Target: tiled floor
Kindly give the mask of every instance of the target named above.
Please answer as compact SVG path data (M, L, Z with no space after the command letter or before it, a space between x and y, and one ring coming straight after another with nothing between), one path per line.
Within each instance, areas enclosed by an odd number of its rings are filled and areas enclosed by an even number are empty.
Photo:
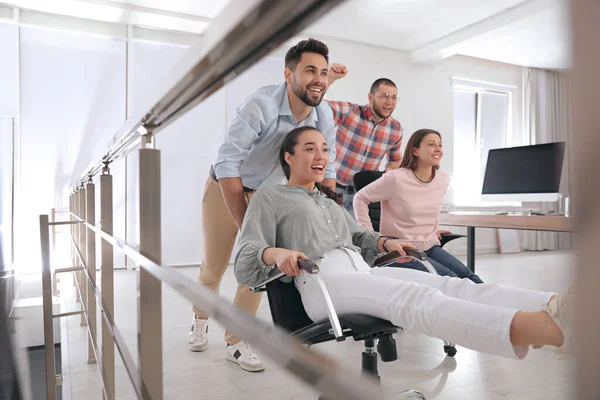
M514 361L459 348L455 359L444 357L441 341L408 332L402 332L396 335L399 359L391 363L379 363L383 391L391 395L409 388L421 390L431 399L491 400L496 399L531 400L560 400L573 398L570 392L574 373L573 359L556 359L553 349L532 350L525 361ZM225 359L222 327L215 323L210 325L210 347L204 353L193 353L187 350L186 342L192 316L190 304L168 287L163 289L163 350L165 399L204 399L209 400L266 399L316 399L319 394L265 358L266 371L261 373L247 373ZM552 291L564 291L570 282L573 270L570 254L563 252L530 252L521 254L479 256L477 260L477 272L485 281L527 288ZM65 318L62 326L68 342L63 344L65 399L84 400L101 399L100 381L96 366L86 364L86 330L79 325L79 316ZM137 273L133 271L116 271L115 276L116 309L115 318L135 360L137 353L137 322L136 317ZM314 347L341 361L351 373L359 373L362 345L350 340L342 343L328 343ZM116 395L118 399L136 399L122 363L117 361ZM76 307L73 288L66 274L61 281L62 299L66 309L72 310ZM221 286L221 294L230 300L233 296L236 285L231 269L226 274ZM271 321L266 297L262 302L258 316L266 321ZM197 270L189 268L178 270L191 279L195 278Z

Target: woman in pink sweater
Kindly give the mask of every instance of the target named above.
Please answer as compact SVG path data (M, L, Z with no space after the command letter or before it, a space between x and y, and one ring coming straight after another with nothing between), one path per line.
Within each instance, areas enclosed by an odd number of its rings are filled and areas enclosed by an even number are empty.
M462 278L467 278L476 283L484 282L459 260L440 247L441 234L451 232L439 230L439 220L442 202L450 184L451 176L439 170L443 152L441 135L436 131L428 129L420 129L413 134L407 144L400 168L386 172L383 176L356 193L353 203L357 221L368 229L374 230L368 212L368 203L381 202L381 215L380 232L384 235L399 237L402 242L407 242L424 251L440 275ZM412 261L405 263L399 263L394 266L427 271L420 262Z

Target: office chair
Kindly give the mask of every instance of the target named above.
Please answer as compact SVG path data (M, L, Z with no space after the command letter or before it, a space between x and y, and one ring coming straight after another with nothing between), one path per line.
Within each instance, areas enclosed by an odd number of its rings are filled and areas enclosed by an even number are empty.
M384 172L368 170L356 173L353 178L354 187L357 192L369 184L380 178ZM381 217L381 202L369 203L369 216L375 231L379 232ZM440 241L440 246L442 247L447 243L451 241L466 236L458 234L443 234ZM454 344L444 341L443 349L446 354L451 357L455 356L457 350ZM425 253L421 252L414 258L418 259L425 265L429 264L428 269L430 273L438 274L433 267L429 268L430 265L427 261Z
M306 314L300 295L292 279L282 280L286 275L275 267L271 272L268 279L250 290L257 292L266 291L273 321L275 325L280 327L310 346L316 344L334 340L343 341L348 337L352 337L356 341L365 341L365 350L362 354L362 365L361 372L379 380L377 364L377 350L383 362L389 362L397 360L397 348L393 334L398 332L398 328L388 321L373 316L356 313L337 315L326 287L322 279L319 275L319 268L313 261L304 259L298 261L299 266L308 273L315 280L319 287L328 312L329 318L314 322ZM414 398L420 400L427 400L423 394L414 390L408 390L393 396L398 399ZM387 259L400 257L397 252L375 262L377 266L385 265ZM416 250L411 256L421 257ZM326 400L322 395L318 400Z
M356 192L357 192L369 184L380 178L384 172L380 171L361 171L355 174L353 178L353 182ZM379 232L381 217L381 203L378 202L369 204L369 216L375 231ZM465 236L466 235L454 234L443 234L439 245L442 247L447 243L451 241Z

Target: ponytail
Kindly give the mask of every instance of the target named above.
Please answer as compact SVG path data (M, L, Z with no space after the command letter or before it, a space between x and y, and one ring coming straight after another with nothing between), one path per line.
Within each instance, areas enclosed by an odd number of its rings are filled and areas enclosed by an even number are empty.
M319 183L315 183L315 187L322 193L327 197L331 199L339 205L342 206L343 204L343 198L341 194L337 193L329 187L321 184Z

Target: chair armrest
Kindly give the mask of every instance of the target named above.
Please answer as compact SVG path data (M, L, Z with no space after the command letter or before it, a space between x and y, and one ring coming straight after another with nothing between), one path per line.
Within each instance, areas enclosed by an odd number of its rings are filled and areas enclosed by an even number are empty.
M255 287L249 288L254 292L260 292L265 290L265 285L275 280L280 279L287 275L276 267L269 272L267 279L259 284ZM304 259L298 260L298 265L303 269L310 274L319 272L319 268L312 260Z
M441 237L440 243L440 247L442 247L446 244L451 241L459 238L466 237L466 235L458 234L442 234Z
M438 275L437 271L435 269L432 264L428 261L428 259L426 255L423 251L417 249L409 248L404 248L404 250L408 256L409 256L416 259L422 263L427 269L431 274Z
M306 259L298 259L298 266L310 274L318 274L319 272L319 268L317 264L313 261L309 259L305 258Z
M343 341L346 339L343 333L339 319L328 291L322 279L319 275L319 267L314 261L307 259L299 259L298 262L299 267L306 271L316 283L320 290L327 310L328 315L336 341ZM269 278L255 287L251 287L250 290L254 292L261 292L266 290L266 285L271 282L283 278L281 277L288 276L276 267L269 272Z
M426 255L423 251L417 249L409 248L403 248L408 257L415 259L422 263L427 269L430 274L439 275L428 259ZM388 265L393 263L400 255L398 251L393 251L375 260L374 265L376 267L380 267Z
M266 290L266 284L279 279L287 275L281 271L276 267L269 272L268 279L267 279L256 286L254 287L250 287L249 289L253 292L262 292Z
M411 248L404 248L404 250L407 255L407 256L412 257L420 261L424 261L427 260L427 256L426 256L425 252L422 251L417 249Z
M380 267L392 264L395 262L397 258L401 257L400 253L397 251L392 251L380 257L375 260L373 265L376 267Z
M319 275L320 271L318 265L311 260L307 259L298 259L298 264L302 269L308 273L311 278L315 281L321 292L323 300L324 300L328 315L336 341L344 341L346 338L343 333L339 319L328 291L324 282Z

